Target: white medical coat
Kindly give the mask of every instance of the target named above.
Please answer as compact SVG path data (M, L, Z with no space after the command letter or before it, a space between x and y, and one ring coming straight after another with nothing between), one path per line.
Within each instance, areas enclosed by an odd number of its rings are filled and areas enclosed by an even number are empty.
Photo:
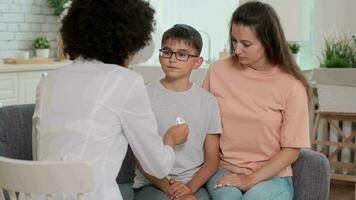
M39 160L64 160L85 160L91 163L94 173L95 190L86 196L86 200L121 200L122 196L115 180L120 169L129 144L145 171L160 178L166 176L173 165L175 156L172 148L163 144L162 139L157 132L157 125L145 87L142 76L123 67L111 64L106 64L96 61L87 61L79 58L69 65L52 72L42 79L37 89L35 112L33 118L34 135L33 133L34 156Z

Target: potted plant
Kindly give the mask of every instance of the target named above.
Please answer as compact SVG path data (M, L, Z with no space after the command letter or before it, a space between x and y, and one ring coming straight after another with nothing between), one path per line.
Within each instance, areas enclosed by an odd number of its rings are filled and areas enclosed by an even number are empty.
M288 46L293 55L296 60L297 60L298 54L299 50L300 52L301 45L297 42L288 42Z
M34 46L36 54L37 57L46 58L48 58L49 57L49 53L50 43L48 39L44 37L39 37L34 40Z
M353 49L352 52L353 50L351 61L352 68L356 68L356 37L354 34L352 37L352 44L351 48Z
M53 14L56 16L60 16L66 8L67 5L70 0L47 0L47 1L49 5L49 6L53 8Z
M349 38L344 34L339 37L331 37L327 38L327 37L324 38L325 46L322 55L321 67L326 68L356 68L356 39L354 35L350 38Z
M356 104L353 102L356 97L356 40L355 36L349 37L344 34L340 34L337 36L324 38L324 46L320 67L313 70L313 75L312 80L316 82L319 104L319 110L327 112L356 112Z

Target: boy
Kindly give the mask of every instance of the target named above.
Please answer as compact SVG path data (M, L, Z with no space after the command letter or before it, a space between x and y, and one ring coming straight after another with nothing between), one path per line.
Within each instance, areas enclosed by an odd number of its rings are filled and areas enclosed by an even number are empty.
M195 197L202 199L209 199L209 196L203 187L209 178L214 174L218 167L219 159L219 135L222 131L217 100L211 95L203 89L190 81L190 75L193 69L197 69L203 63L203 58L199 56L202 48L202 38L198 31L190 26L182 24L178 24L170 28L163 34L159 56L160 63L165 74L165 77L159 81L149 84L147 88L151 101L152 107L157 119L159 132L163 138L166 129L173 125L175 121L183 118L186 122L190 131L190 135L187 142L183 145L177 146L175 150L176 156L175 163L168 177L161 179L151 176L144 172L139 165L136 174L134 186L135 190L135 199L140 200L146 199L150 200L171 199L196 199Z

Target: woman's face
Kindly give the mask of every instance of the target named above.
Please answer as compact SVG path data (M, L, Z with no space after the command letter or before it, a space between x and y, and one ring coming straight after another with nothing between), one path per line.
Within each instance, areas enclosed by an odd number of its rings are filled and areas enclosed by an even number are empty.
M243 65L247 65L252 67L256 67L258 68L267 64L268 64L264 47L261 42L257 39L254 29L248 26L232 24L231 41L233 45L235 53L238 58L240 63Z

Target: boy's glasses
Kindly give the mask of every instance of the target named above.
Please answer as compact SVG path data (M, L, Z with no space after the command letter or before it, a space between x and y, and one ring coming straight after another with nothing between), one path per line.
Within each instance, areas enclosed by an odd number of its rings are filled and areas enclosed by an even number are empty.
M173 54L175 54L175 58L180 61L186 61L191 57L198 57L200 56L190 54L183 52L175 52L168 50L164 49L160 49L159 52L160 57L167 58L171 58Z

